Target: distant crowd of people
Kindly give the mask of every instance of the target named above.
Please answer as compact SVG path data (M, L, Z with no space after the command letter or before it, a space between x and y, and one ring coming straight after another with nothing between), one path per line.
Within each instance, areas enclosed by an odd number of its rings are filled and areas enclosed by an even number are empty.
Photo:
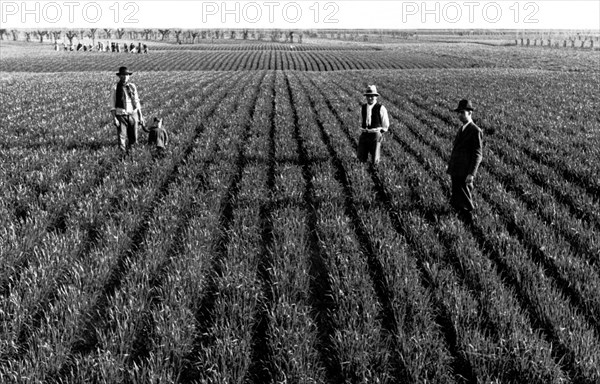
M73 44L62 43L62 51L89 51L127 53L141 53L148 54L148 45L140 43L136 44L132 42L130 44L126 43L111 42L107 41L106 43L100 41L96 44L84 44L80 42L77 45ZM55 50L60 52L60 47L58 42L55 42Z

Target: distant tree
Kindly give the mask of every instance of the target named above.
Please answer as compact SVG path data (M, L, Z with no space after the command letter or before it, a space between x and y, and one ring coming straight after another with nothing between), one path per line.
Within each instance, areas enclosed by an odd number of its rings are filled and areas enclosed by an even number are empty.
M4 35L6 34L8 36L7 30L5 29L0 29L0 40L4 40Z
M81 41L85 38L86 32L85 30L80 30L79 33L79 40Z
M48 31L43 31L39 30L35 32L40 40L40 43L43 43L44 37L48 35Z
M90 31L87 36L91 39L92 39L92 44L95 45L95 41L97 33L97 29L95 28L91 28Z
M163 30L159 29L158 31L161 35L161 40L164 40L168 38L170 34L170 29L165 29Z
M17 41L20 33L19 32L18 30L14 30L14 29L10 31L11 35L12 33L13 41Z
M73 37L74 39L77 35L77 33L73 31L67 31L65 34L66 37L69 41L69 45L73 46Z
M206 39L207 37L207 31L203 30L204 31L201 31L200 35L201 39Z
M25 32L26 37L26 41L29 42L31 41L31 32Z
M177 29L179 30L174 30L173 33L175 34L176 40L176 41L178 44L181 43L180 39L181 33L182 35L182 30Z
M60 31L53 31L52 33L54 40L54 41L58 41L61 37L62 32Z
M247 40L248 38L248 30L243 30L242 35L243 40Z
M125 33L125 29L121 28L120 28L116 30L117 37L118 39L122 39L122 38Z
M110 29L104 29L104 31L106 35L106 36L108 39L112 38L112 30Z
M237 35L237 32L234 30L233 29L230 33L230 39L236 39Z
M197 39L200 33L196 30L192 31L190 31L190 35L192 39L192 43L195 43L196 39L196 37Z
M151 29L144 29L143 31L143 35L146 41L147 39L148 41L150 34L152 34L153 30Z

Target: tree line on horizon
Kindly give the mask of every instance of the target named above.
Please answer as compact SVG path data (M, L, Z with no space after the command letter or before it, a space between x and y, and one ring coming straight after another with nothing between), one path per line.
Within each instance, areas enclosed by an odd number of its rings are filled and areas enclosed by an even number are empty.
M148 28L144 29L104 28L91 28L87 29L0 29L0 40L11 39L15 41L38 41L42 43L46 40L51 42L66 41L73 46L73 40L81 41L92 40L93 45L97 39L121 39L151 41L174 42L178 44L189 43L193 44L202 40L250 40L295 43L303 43L303 37L339 40L362 41L383 41L384 37L399 39L417 39L421 36L429 36L438 34L461 37L478 36L498 36L517 39L523 46L527 40L545 39L564 40L564 46L574 47L576 42L591 42L600 40L600 34L593 31L537 30L526 31L514 30L430 30L336 29L302 30L258 29L164 29Z

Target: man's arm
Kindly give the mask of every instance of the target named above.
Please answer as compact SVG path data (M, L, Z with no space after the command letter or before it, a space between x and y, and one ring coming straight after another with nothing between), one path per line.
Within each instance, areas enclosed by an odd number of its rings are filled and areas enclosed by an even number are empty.
M116 101L116 86L111 90L110 101L110 105L109 105L112 117L113 117L113 123L115 126L119 126L119 122L116 116L116 109L115 105Z
M387 132L389 128L389 119L387 111L387 109L382 105L380 109L380 116L382 124L381 130L382 134L383 132Z
M468 175L466 179L467 183L471 183L476 175L480 164L482 161L483 136L482 131L478 128L476 128L476 132L473 133L471 158Z
M132 105L134 109L134 112L137 116L139 122L143 123L144 121L143 115L142 113L140 100L137 88L134 84L130 84L130 85L132 92L131 92L133 97L132 101Z
M130 85L132 92L131 92L133 97L132 101L132 105L135 111L136 110L141 110L141 107L139 95L137 89L137 88L134 84L130 84Z
M367 129L362 127L363 122L363 118L362 113L363 106L361 103L361 107L360 109L358 126L361 133L367 131Z

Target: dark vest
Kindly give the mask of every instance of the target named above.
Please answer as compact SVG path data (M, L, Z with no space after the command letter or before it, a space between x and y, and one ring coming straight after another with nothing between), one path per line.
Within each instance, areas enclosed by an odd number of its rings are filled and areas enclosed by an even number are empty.
M380 110L382 105L380 103L376 103L373 107L371 111L371 125L368 127L366 124L367 104L362 104L362 128L376 128L382 127L382 123L381 119Z
M118 82L116 88L115 107L117 108L126 109L126 100L125 91L133 103L134 98L132 93L131 84L129 83L124 85L120 82Z

